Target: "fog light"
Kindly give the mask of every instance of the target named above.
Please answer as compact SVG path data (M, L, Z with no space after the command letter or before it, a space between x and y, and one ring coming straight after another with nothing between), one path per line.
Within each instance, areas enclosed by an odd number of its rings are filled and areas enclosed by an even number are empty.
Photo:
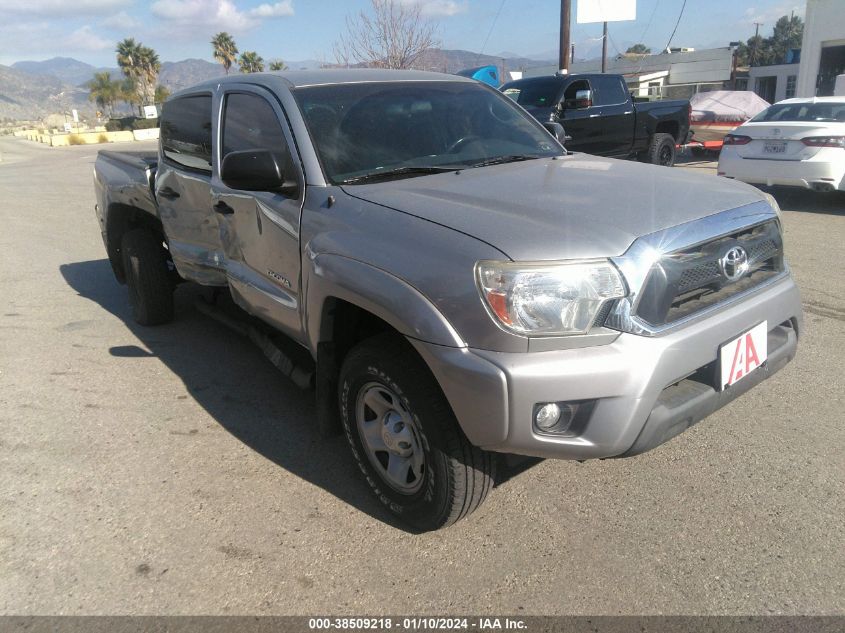
M593 399L583 401L558 402L550 403L538 403L534 405L533 423L534 429L537 433L545 435L563 435L570 434L582 426L590 416L595 403Z
M548 403L537 407L535 414L535 423L538 429L542 431L551 431L558 422L560 420L561 410L557 403Z

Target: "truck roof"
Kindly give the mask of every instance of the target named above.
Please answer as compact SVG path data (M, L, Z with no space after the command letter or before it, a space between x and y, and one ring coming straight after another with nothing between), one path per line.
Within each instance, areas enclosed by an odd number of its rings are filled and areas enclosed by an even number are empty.
M269 87L281 80L291 89L313 86L350 83L381 82L438 81L471 82L475 80L454 75L426 71L359 68L351 69L342 68L338 69L326 69L236 74L207 80L175 93L173 97L200 89L212 89L218 85L230 83L249 83Z

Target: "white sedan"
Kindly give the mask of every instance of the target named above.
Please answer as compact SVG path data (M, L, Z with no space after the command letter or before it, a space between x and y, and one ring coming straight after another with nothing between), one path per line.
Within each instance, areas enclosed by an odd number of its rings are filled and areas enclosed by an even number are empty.
M719 160L718 175L754 184L795 186L821 191L845 191L845 97L818 97L810 99L788 99L774 104L726 136Z

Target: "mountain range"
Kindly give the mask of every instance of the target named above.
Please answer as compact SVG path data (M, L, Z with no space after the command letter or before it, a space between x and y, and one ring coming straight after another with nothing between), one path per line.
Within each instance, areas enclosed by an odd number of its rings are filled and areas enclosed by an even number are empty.
M72 58L58 57L43 61L20 61L8 66L0 65L0 119L27 120L40 118L53 113L61 113L73 109L93 114L94 106L88 99L88 91L85 85L95 73L107 71L116 79L123 77L117 68L97 67ZM552 62L516 56L501 56L485 55L463 50L432 49L425 52L417 65L428 70L453 73L466 68L492 64L508 70L514 70L546 65ZM199 59L188 59L176 62L163 62L159 76L159 83L173 92L205 80L223 76L225 72L221 64ZM324 64L316 60L286 61L290 70L304 70L320 68ZM236 67L229 72L238 72Z

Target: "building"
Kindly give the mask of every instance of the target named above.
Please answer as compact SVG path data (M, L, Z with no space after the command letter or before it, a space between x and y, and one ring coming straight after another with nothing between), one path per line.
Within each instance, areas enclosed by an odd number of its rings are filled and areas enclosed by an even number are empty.
M607 60L607 72L623 75L629 87L637 96L645 98L688 98L698 92L724 89L729 86L733 60L732 49L726 48L699 50L681 49L684 51L649 55L621 55ZM601 59L572 62L570 69L572 74L601 72ZM551 75L558 71L556 65L526 69L524 77Z
M829 96L834 94L834 87L837 75L845 73L845 0L807 0L801 59L797 82L797 97Z
M762 98L770 103L774 103L797 95L797 87L800 64L800 49L793 49L788 52L786 63L774 65L751 67L748 72L749 81L748 86Z

